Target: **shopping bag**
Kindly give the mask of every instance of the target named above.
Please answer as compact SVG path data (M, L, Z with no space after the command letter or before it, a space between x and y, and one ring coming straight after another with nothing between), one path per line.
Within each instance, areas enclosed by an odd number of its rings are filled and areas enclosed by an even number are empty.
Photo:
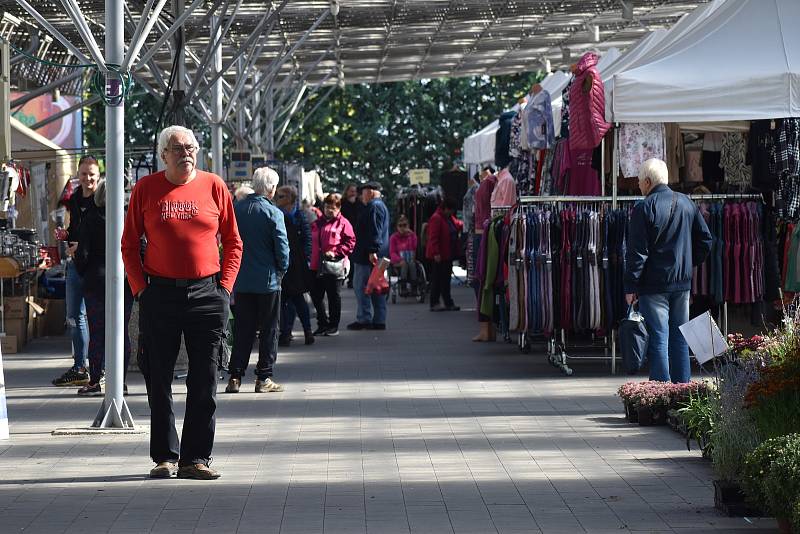
M637 309L631 304L628 309L627 316L621 321L619 329L619 338L623 362L623 366L628 374L635 374L645 365L647 353L649 336L647 332L644 319Z
M389 293L389 283L386 277L386 270L390 262L388 258L381 258L375 266L374 266L369 278L365 289L365 293L370 295L375 294L384 295Z

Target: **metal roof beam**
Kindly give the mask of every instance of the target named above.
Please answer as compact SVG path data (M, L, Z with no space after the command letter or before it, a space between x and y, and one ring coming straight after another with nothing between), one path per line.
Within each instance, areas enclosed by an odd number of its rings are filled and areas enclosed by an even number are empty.
M130 45L125 55L121 69L123 72L128 70L132 62L138 55L148 36L160 14L167 0L159 0L154 10L152 10L155 0L147 0L146 4L132 36ZM130 12L127 6L127 2L125 2L125 13Z
M61 0L62 4L88 49L91 55L98 67L105 71L106 67L104 58L99 46L86 22L86 20L80 8L75 0Z
M333 84L325 94L321 96L319 100L308 114L304 116L300 123L295 126L290 133L283 138L277 146L275 150L277 153L293 135L302 128L305 123L319 108L331 95L337 86Z
M260 37L265 27L273 22L284 7L285 7L289 0L281 0L280 5L274 8L261 19L251 35L233 54L233 57L224 65L222 69L213 76L206 86L205 86L194 96L199 99L206 94L211 88L214 82L219 78L233 66L241 56L243 56Z
M414 78L418 78L423 69L433 47L443 27L452 8L457 0L450 0L450 1L440 21L439 22L435 31L429 38L428 45L421 61L419 62Z
M140 68L159 51L160 47L177 31L183 27L184 23L194 11L204 0L194 0L185 10L180 16L178 16L170 27L144 55L140 57L139 61L135 65L134 70L138 70Z
M54 37L66 47L82 63L91 63L88 57L70 41L65 37L33 7L25 0L17 0L18 4Z
M65 84L84 76L84 71L81 69L76 69L74 72L62 78L56 80L46 85L28 92L14 100L10 104L10 108L15 108L24 104L42 95L50 92Z

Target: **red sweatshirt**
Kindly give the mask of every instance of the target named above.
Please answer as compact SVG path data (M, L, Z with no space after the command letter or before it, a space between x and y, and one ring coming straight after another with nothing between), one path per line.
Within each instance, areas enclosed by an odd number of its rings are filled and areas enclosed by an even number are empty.
M241 263L242 245L234 214L231 196L221 178L214 174L198 170L194 179L184 185L175 185L167 180L163 171L144 177L135 185L131 196L122 238L122 256L132 292L135 296L146 286L145 273L165 278L188 279L202 278L221 272L221 284L231 292ZM143 234L148 239L143 266L140 253L140 239ZM217 234L221 235L223 258L220 268Z

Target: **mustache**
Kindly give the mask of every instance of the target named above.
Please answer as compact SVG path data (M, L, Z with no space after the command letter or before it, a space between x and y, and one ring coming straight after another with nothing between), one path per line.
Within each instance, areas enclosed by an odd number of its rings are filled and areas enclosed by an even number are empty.
M180 159L178 163L181 164L186 163L190 163L194 164L194 159L191 157L185 156Z

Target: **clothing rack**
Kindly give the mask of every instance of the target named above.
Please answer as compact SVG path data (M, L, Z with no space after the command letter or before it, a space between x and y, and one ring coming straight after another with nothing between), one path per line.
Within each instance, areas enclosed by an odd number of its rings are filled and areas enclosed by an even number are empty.
M564 373L569 376L573 374L573 370L568 366L568 360L607 360L610 355L611 373L616 375L617 345L617 333L613 329L604 336L602 346L594 343L597 339L592 333L592 345L574 346L572 348L603 348L604 356L568 356L567 349L566 331L560 328L560 335L554 332L552 338L545 338L549 362L560 369ZM645 196L613 196L567 196L563 195L543 196L520 196L518 205L565 203L589 203L612 202L612 209L616 209L616 204L643 200ZM737 193L727 194L693 194L687 195L692 201L715 200L751 200L764 202L763 194ZM530 335L526 332L520 332L518 346L522 352L526 353L530 352ZM728 331L728 303L723 301L720 320L723 326L723 332L727 337ZM616 194L616 188L611 192Z

